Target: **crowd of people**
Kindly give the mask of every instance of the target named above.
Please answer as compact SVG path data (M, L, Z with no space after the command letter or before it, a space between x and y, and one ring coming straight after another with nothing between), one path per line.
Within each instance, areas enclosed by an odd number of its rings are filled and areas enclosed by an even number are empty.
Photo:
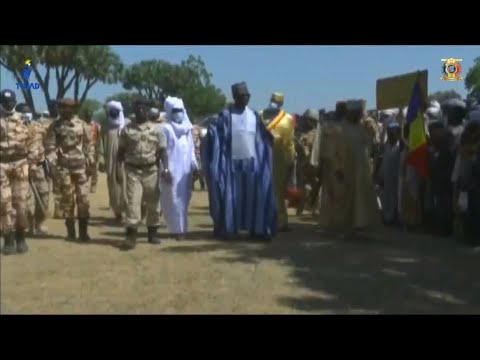
M427 169L421 173L409 159L412 152L406 108L367 112L365 100L338 101L334 112L309 109L300 117L283 110L284 94L272 93L269 105L259 113L249 107L250 95L246 82L232 85L233 103L227 105L205 129L191 123L187 110L188 106L178 97L166 97L162 113L151 100L139 99L133 103L134 113L125 116L121 102L111 101L104 106L108 121L100 127L89 110L79 118L77 103L70 99L59 99L48 104L48 110L38 119L32 117L29 107L17 108L16 93L11 90L2 90L0 96L0 161L1 229L4 240L3 255L27 252L26 235L47 235L46 221L50 192L54 199L54 217L65 219L67 241L89 242L90 193L95 193L99 172L106 173L110 207L116 220L126 226L126 234L121 248L131 250L137 243L139 225L144 219L148 232L148 243L159 244L158 230L163 215L170 236L180 241L188 235L188 209L195 181L200 180L202 189L207 188L214 237L223 240L233 239L241 230L262 241L269 241L279 232L290 231L287 206L294 206L298 215L309 209L323 228L336 232L344 239L360 239L382 222L387 226L400 226L408 230L427 229L436 235L449 236L454 235L474 241L480 240L480 107L474 104L467 109L465 102L452 99L440 105L434 101L422 115L427 149Z

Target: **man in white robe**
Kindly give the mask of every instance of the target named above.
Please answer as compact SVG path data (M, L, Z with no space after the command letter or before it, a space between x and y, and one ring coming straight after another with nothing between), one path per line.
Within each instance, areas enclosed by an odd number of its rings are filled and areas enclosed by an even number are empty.
M172 182L169 184L161 181L161 188L160 203L169 233L177 240L183 240L187 231L188 208L192 194L192 183L193 177L198 169L198 166L195 155L195 148L192 133L192 125L189 119L184 105L182 99L172 97L168 97L165 102L165 108L167 120L163 125L163 130L165 134L167 142L167 153L171 165L170 170L172 177Z

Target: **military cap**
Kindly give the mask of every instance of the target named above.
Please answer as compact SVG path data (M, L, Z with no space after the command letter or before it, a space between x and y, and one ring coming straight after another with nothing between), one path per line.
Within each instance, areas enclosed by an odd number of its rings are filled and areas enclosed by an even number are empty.
M284 101L284 96L283 94L278 92L273 92L271 96L271 101L277 103L285 102Z
M5 89L0 92L0 99L3 100L5 99L16 100L16 95L14 91L7 89Z
M241 93L250 95L246 82L238 82L240 83L236 83L231 86L232 94L241 94Z
M75 100L71 99L61 99L57 100L58 107L74 107L78 105L78 104Z

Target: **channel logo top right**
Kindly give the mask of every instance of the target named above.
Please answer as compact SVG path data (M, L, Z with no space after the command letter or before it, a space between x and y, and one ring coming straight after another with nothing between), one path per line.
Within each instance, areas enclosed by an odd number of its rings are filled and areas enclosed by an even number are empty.
M441 59L441 60L443 64L441 70L443 76L439 79L441 80L446 81L459 81L464 80L464 78L460 76L462 69L460 62L462 62L462 59L449 58L447 59Z

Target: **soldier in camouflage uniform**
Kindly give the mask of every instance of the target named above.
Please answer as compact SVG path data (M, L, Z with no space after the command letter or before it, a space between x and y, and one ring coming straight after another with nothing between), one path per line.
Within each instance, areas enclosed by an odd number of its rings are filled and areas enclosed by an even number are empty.
M55 171L56 169L52 167L49 168L52 182L52 190L54 201L54 208L53 217L56 219L62 219L62 213L60 209L60 201L61 197L59 181ZM48 104L48 116L42 116L39 121L44 124L45 128L48 129L51 124L58 119L58 106L56 100L51 100Z
M299 125L301 128L297 134L296 145L295 143L297 156L296 161L297 186L301 195L301 199L297 207L297 215L301 215L306 207L310 210L314 211L318 200L318 193L320 189L320 183L317 169L311 163L311 153L317 130L317 125L319 122L319 111L313 109L309 109L303 114Z
M96 193L96 188L98 181L98 172L99 148L101 144L99 139L101 135L101 130L100 126L97 122L93 120L93 111L90 109L86 109L85 114L85 122L88 130L90 131L93 148L95 153L94 157L95 161L91 168L92 172L91 177L91 182L90 193Z
M49 190L50 172L45 157L44 144L48 128L51 122L38 120L40 121L33 121L27 124L32 128L32 133L35 133L33 141L36 157L39 161L30 171L30 178L35 189L39 197L30 192L30 201L32 202L32 206L30 220L30 230L32 234L43 235L47 234L47 230L44 223L47 218L47 213L49 202Z
M366 113L361 122L367 131L371 140L372 147L372 151L370 155L370 170L373 176L375 166L374 166L377 162L378 157L380 152L380 137L381 133L380 128L377 122L373 116L372 118L372 112Z
M74 115L76 102L69 99L63 99L58 101L60 116L59 120L51 124L47 132L45 144L46 157L51 167L55 165L61 192L61 201L60 206L67 229L67 240L76 241L75 220L75 203L76 201L79 223L79 240L84 242L89 240L88 232L89 206L88 194L89 190L88 177L93 173L92 168L95 164L94 149L91 139L91 134L84 121Z
M142 198L146 200L147 212L146 222L148 233L148 242L154 244L161 243L157 236L157 230L160 224L160 215L159 164L160 158L163 166L162 174L167 182L171 182L171 176L168 165L168 157L166 151L166 139L164 133L156 129L155 125L148 120L148 113L151 103L146 100L137 100L134 105L135 111L135 121L125 126L120 134L118 156L118 161L125 164L127 202L126 217L126 238L122 246L124 250L133 249L136 245L138 225L141 221L141 208Z
M0 95L0 199L1 227L4 239L4 245L2 252L6 255L26 252L28 249L25 238L25 231L28 227L27 210L27 199L29 188L29 171L34 168L38 160L34 151L33 142L34 135L31 128L25 125L20 114L14 111L16 100L16 94L10 90L3 90Z

